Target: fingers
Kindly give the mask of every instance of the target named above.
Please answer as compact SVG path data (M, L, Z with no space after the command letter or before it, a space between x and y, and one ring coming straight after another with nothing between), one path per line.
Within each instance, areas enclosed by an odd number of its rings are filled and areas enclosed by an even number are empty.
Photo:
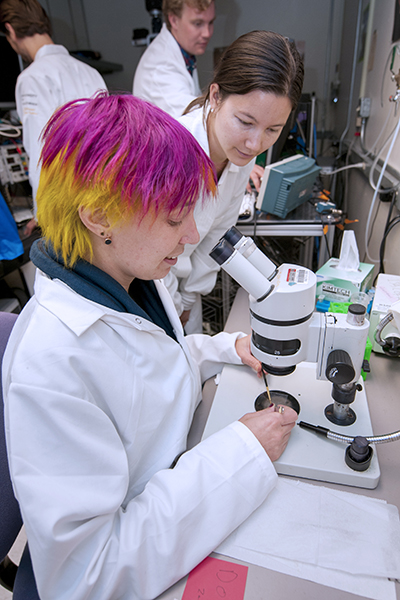
M251 367L260 378L261 376L261 362L252 355L250 353L247 361L247 365Z
M282 416L281 423L283 426L288 425L293 425L296 423L298 416L297 412L290 407L286 405L277 405L271 402L271 405L263 410L271 412L277 413ZM258 411L261 412L263 411Z
M183 327L187 324L188 321L190 316L190 310L185 310L187 311L183 311L180 317L181 322Z
M264 168L259 165L255 164L252 171L250 175L250 179L251 179L257 192L260 190L261 182L262 177L264 173Z
M242 361L242 363L248 366L254 370L259 377L261 374L261 362L251 354L250 343L250 335L237 339L235 345L236 351L238 355Z
M280 405L276 405L275 410L277 412L282 415L282 423L283 425L294 424L296 423L298 416L297 412L295 410L288 406Z
M294 410L287 406L280 405L284 410L280 412L275 410L275 404L260 411L246 414L239 420L249 428L261 444L272 461L278 460L288 443L291 431L296 424L297 414Z
M24 229L23 234L27 236L30 236L36 227L37 225L35 218L32 218L26 225Z

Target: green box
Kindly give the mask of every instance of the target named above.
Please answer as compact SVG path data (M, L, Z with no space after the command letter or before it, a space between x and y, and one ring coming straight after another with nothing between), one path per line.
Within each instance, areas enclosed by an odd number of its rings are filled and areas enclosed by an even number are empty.
M366 263L359 263L359 267L357 271L347 271L338 269L339 259L332 258L316 272L317 280L316 298L321 298L335 302L349 302L352 294L360 292L368 291L372 284L374 265Z

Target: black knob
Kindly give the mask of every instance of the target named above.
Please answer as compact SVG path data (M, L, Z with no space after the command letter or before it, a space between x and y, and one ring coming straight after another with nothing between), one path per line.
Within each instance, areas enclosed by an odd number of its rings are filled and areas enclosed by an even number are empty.
M366 312L366 308L364 305L356 303L352 304L348 307L348 312L355 315L364 315Z
M393 335L390 335L385 338L383 347L382 348L385 354L386 354L393 357L399 357L400 355L400 340L397 336Z
M356 436L349 447L346 450L345 457L345 461L348 466L354 470L359 471L364 471L369 468L373 453L372 449L369 445L369 443L365 437L360 436Z
M241 240L244 237L242 233L234 226L233 226L224 234L223 238L227 240L232 246L235 246L237 242Z
M343 350L334 350L329 353L327 363L326 372L325 372L327 379L333 383L340 384L350 383L355 377L355 371L349 354Z
M212 258L220 265L224 264L229 257L236 251L229 242L225 239L221 239L214 247L209 254L211 258Z

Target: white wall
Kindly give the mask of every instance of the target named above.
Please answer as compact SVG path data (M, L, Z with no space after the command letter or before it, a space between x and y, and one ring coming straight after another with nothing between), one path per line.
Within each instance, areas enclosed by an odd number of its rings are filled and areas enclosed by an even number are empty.
M277 31L305 44L305 92L317 94L317 128L334 129L339 139L345 131L347 120L350 115L349 128L344 139L353 139L355 127L355 109L358 101L363 64L357 57L352 108L348 109L357 17L360 0L236 0L216 0L217 13L214 36L205 55L199 58L200 83L205 87L212 74L214 48L227 46L238 36L248 31L263 28ZM134 71L144 49L131 46L133 28L151 27L150 17L145 8L145 0L64 0L43 0L44 6L52 17L55 30L55 40L66 45L70 50L85 47L100 51L105 60L123 64L124 71L104 76L110 89L131 91ZM371 146L385 123L389 108L388 96L396 91L386 64L390 48L395 0L376 0L372 30L376 32L376 47L372 67L366 72L365 93L372 101L371 115L366 130L366 143ZM360 220L354 226L362 260L365 252L364 236L367 217L373 192L364 176L352 172L349 176L349 217ZM387 272L400 274L399 248L399 231L393 230L387 245ZM371 246L372 257L376 257L386 217L387 205L381 205L372 233ZM331 82L337 77L335 71L337 64L340 83L339 104L333 105L329 100ZM393 150L390 164L400 171L400 135ZM392 115L381 138L387 136L397 121ZM362 0L362 15L373 0ZM328 51L330 55L327 80L325 76ZM396 56L395 70L400 68L400 57ZM83 26L86 15L87 27ZM328 96L328 103L323 102Z
M395 2L391 0L377 0L374 12L371 31L375 32L376 44L367 63L365 87L365 96L371 98L371 112L366 128L365 145L374 150L376 138L382 132L379 148L393 130L400 117L400 106L395 117L393 104L389 100L389 96L394 94L396 89L391 77L388 60L390 54ZM349 182L347 196L349 218L359 220L350 227L355 230L361 261L377 263L379 256L379 249L388 213L389 205L381 202L377 198L371 220L372 226L369 230L368 257L366 253L366 227L372 204L374 192L365 175L354 170L349 172ZM354 83L354 95L350 114L348 110L351 74L357 17L359 2L355 0L346 0L342 50L340 65L341 90L337 110L335 131L340 139L345 130L348 114L351 115L348 132L343 140L353 141L356 127L356 108L359 97L364 61L357 61ZM400 225L392 230L387 240L384 265L386 273L400 275ZM400 134L395 143L388 163L400 173ZM400 56L396 55L393 70L398 73L400 66ZM363 13L368 7L369 1L364 0L362 7ZM391 217L398 215L399 211L395 209ZM382 160L386 158L387 148L382 155ZM376 265L375 273L379 272ZM375 177L376 182L379 173Z
M395 1L391 0L376 0L371 30L375 41L368 56L361 60L357 58L350 126L346 138L352 140L355 131L357 102L360 96L360 89L363 68L367 68L364 92L364 96L371 98L371 114L367 122L365 143L367 147L373 149L378 135L382 132L381 142L385 140L393 129L400 115L400 108L396 118L394 112L394 103L389 101L389 96L394 95L396 91L396 85L391 79L391 74L389 68L389 61L392 45L391 41L393 25ZM345 7L345 17L343 29L343 40L340 64L340 71L341 89L339 97L339 105L336 117L335 132L340 138L345 128L348 111L351 75L359 1L353 0L346 0ZM395 169L400 170L400 135L393 149L389 162ZM364 15L372 3L368 0L362 0L362 14ZM393 69L397 73L400 67L400 57L397 53ZM391 113L388 121L386 120L390 111ZM363 67L366 61L367 67Z
M132 46L131 42L133 29L143 27L150 28L150 17L146 9L144 0L68 0L41 0L52 21L53 29L53 38L55 42L65 45L69 50L84 49L99 51L105 61L116 63L123 65L123 71L110 74L104 76L109 89L124 91L132 91L133 74L143 50Z
M332 43L329 70L332 78L340 51L342 19L344 0L279 0L216 0L217 15L214 35L204 56L199 57L199 72L201 86L206 86L212 75L213 65L213 49L228 45L241 34L256 29L267 29L277 31L304 44L305 54L305 92L315 92L319 101L318 115L321 120L323 113L323 106L327 44L330 28L332 28ZM145 0L69 0L43 0L43 4L53 20L55 41L65 44L69 50L90 46L91 49L100 51L105 60L122 64L125 70L105 76L109 88L131 91L134 71L144 49L132 46L131 41L133 28L151 27L151 19L145 8ZM83 13L86 17L88 36L85 32ZM333 127L327 114L327 128ZM331 6L334 6L333 17L331 21Z
M305 71L304 92L310 93L315 92L318 101L318 115L320 123L323 112L322 100L325 94L325 64L329 48L327 44L331 31L330 61L328 65L329 75L329 80L333 80L336 65L339 61L341 42L341 34L344 2L340 0L282 0L237 0L233 2L229 0L217 0L217 12L224 24L225 42L219 45L225 45L233 41L236 37L254 29L264 29L276 31L295 40L300 50L304 47L305 57ZM327 114L326 130L333 126ZM232 11L235 16L235 23L227 26L232 20ZM218 34L213 42L216 46L219 42Z

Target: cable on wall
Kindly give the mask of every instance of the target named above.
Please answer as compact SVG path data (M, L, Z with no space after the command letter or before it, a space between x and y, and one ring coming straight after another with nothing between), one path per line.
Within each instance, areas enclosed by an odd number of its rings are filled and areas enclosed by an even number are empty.
M379 273L385 273L384 264L384 256L387 238L390 232L396 225L400 223L400 216L397 216L392 219L391 216L396 202L397 196L397 192L393 193L390 207L388 213L387 219L385 227L384 232L380 246L379 254L380 262L380 268Z
M365 232L365 249L366 255L369 261L373 263L380 263L379 259L373 259L369 252L369 233L371 220L377 197L380 192L380 188L383 177L395 142L399 133L400 129L400 119L399 117L397 124L394 134L391 141L390 147L381 170L378 181L376 185L368 216Z
M347 122L344 130L340 138L339 144L338 155L340 156L342 151L342 147L343 141L349 129L352 113L352 104L354 89L356 67L358 50L359 44L360 28L362 11L362 7L363 1L359 0L357 20L356 30L356 34L353 57L352 72L350 90L348 104L348 111Z

